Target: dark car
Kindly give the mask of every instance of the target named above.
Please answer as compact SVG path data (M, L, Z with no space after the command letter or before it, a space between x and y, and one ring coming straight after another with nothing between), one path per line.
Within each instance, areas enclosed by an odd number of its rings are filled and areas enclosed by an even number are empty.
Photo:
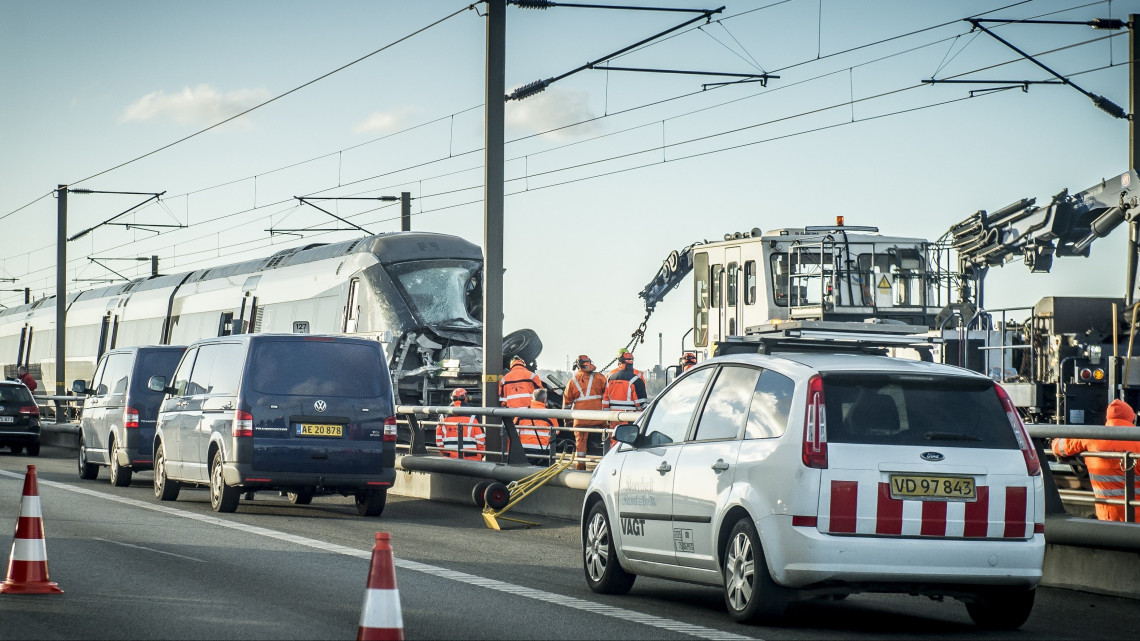
M82 479L97 479L100 466L109 466L111 484L124 487L129 485L134 471L151 470L153 458L152 450L157 414L164 395L147 388L150 375L170 376L185 350L185 346L140 346L110 350L101 357L90 385L81 380L73 382L72 390L78 394L85 394L80 422L81 432L78 456L78 472Z
M11 448L12 452L17 454L26 449L28 456L38 456L40 451L40 420L39 409L27 387L19 381L0 381L0 446L6 445Z
M320 494L354 495L361 516L378 516L384 509L387 490L395 480L396 424L391 380L381 345L377 341L341 336L290 334L250 334L194 341L187 349L169 384L164 376L151 377L150 389L168 394L160 410L154 448L154 491L159 500L175 500L182 484L209 486L212 509L219 512L234 512L242 495L266 489L287 492L294 503L305 504Z

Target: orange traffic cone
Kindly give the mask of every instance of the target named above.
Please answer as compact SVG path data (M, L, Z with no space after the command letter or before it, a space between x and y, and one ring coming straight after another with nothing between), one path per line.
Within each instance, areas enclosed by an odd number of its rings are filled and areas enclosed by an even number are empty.
M56 583L50 582L46 554L41 508L34 465L28 465L22 496L19 505L19 512L6 580L0 587L0 593L17 594L58 594L63 592Z
M401 607L396 583L393 552L389 544L390 536L389 532L377 532L370 567L368 582L357 637L357 641L403 640L403 625Z

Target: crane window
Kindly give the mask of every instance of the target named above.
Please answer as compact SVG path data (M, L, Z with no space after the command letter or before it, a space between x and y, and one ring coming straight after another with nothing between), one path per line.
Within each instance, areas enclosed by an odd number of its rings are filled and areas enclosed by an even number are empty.
M823 293L834 273L834 257L831 253L815 251L794 251L790 253L779 252L771 255L771 272L773 295L776 305L783 307L813 306L822 304Z
M708 334L710 286L710 273L708 267L708 254L704 252L695 253L693 270L694 278L694 317L693 321L694 333L694 345L700 347L706 347L708 343Z
M756 261L751 260L744 263L744 302L747 306L756 304L757 284Z
M727 268L726 299L726 303L728 307L736 307L738 298L738 284L739 268L737 262L729 262Z
M710 269L711 285L711 307L720 309L721 305L723 278L723 269L721 264L713 264Z

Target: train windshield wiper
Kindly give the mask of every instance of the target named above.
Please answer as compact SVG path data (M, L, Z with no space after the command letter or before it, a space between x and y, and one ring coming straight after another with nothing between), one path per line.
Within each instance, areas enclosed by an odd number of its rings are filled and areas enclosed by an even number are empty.
M981 437L963 433L943 432L927 432L924 436L925 440L944 441L983 441Z

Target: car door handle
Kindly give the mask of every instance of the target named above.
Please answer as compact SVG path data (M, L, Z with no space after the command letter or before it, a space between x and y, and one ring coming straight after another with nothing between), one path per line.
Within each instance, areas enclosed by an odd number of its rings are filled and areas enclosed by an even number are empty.
M730 465L722 459L718 459L711 467L712 470L719 473L729 469Z
M659 473L664 474L668 472L672 469L668 463L663 461L656 469Z

